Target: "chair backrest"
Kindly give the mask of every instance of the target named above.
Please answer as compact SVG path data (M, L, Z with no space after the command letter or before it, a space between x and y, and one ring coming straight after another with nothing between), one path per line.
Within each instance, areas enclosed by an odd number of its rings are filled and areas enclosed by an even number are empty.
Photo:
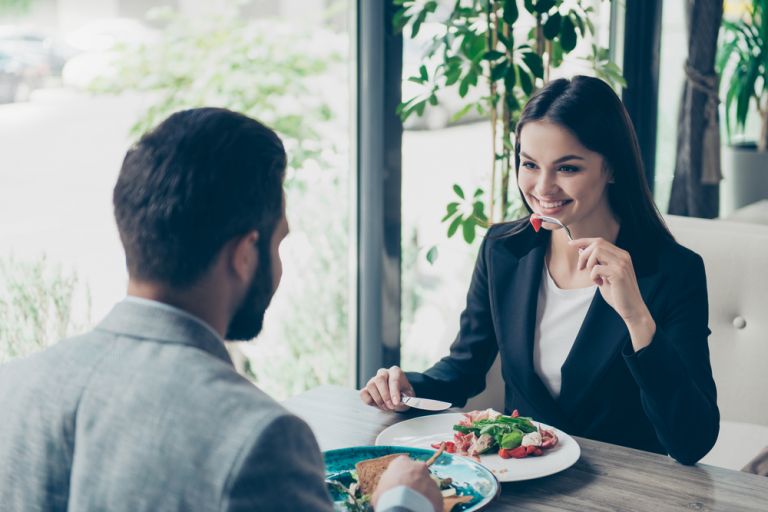
M712 333L709 339L710 356L718 392L718 403L723 420L768 425L768 225L752 224L720 220L712 220L672 216L666 216L667 223L678 242L701 255L704 261L707 278L709 306L709 325Z
M750 224L729 221L667 216L666 220L678 242L701 255L704 261L707 276L711 335L709 341L712 367L718 390L718 402L723 420L768 425L768 225ZM503 411L504 386L497 360L487 377L487 389L468 403L465 409L492 407Z

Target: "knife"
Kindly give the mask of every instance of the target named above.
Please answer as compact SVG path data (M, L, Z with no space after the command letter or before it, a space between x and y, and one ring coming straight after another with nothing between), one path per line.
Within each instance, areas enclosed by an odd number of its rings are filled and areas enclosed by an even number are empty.
M452 407L452 403L431 399L414 397L405 395L401 395L401 402L409 407L431 411L441 411Z

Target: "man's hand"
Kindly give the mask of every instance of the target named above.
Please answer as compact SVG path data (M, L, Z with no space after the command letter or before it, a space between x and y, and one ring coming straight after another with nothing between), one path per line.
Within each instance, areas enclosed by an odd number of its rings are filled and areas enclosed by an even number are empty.
M392 461L381 477L372 497L372 502L375 508L379 497L386 491L402 485L409 487L426 497L433 506L436 512L441 512L443 508L443 500L442 495L436 483L432 479L425 463L412 460L404 455Z

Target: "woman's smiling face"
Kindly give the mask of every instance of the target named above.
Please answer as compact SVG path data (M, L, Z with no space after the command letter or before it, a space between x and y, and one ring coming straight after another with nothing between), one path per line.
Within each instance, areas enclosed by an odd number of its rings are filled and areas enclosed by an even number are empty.
M578 236L589 236L590 226L599 226L616 219L609 205L606 188L611 178L601 155L585 148L571 132L559 125L543 120L526 123L520 132L520 166L518 170L518 185L528 205L534 213L554 217L579 232ZM550 229L557 227L544 222L543 227Z

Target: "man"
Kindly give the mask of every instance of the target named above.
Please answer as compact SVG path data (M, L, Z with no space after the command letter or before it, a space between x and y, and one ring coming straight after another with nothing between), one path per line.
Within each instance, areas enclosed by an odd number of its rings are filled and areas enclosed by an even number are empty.
M274 132L250 118L222 109L202 108L174 114L128 150L113 194L115 215L129 273L128 294L91 333L63 341L44 352L0 367L0 507L4 511L200 511L323 511L333 509L324 484L323 460L309 427L235 372L222 339L250 340L261 330L264 313L283 273L277 247L288 232L282 187L286 162L284 147ZM441 510L441 497L424 464L402 458L389 468L373 498L379 510Z

